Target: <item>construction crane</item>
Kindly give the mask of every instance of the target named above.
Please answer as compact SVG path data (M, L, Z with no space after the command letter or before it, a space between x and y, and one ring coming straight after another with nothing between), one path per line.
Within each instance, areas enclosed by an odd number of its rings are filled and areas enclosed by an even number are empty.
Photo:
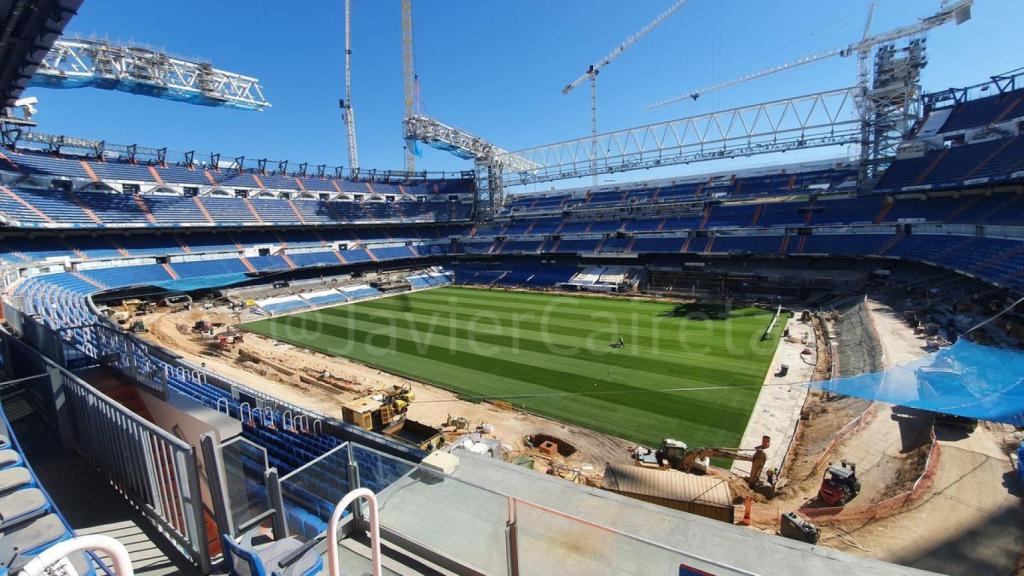
M344 15L345 39L345 99L341 100L340 104L346 128L350 172L357 172L359 167L354 110L352 106L351 77L351 0L345 0Z
M33 86L60 88L93 87L126 92L200 105L262 111L270 106L257 79L215 68L209 63L178 58L142 46L118 45L95 39L62 39L56 41L43 59L31 82Z
M413 55L413 37L411 0L402 0L401 4L402 18L403 75L404 113L404 118L409 120L414 114L415 84L415 77ZM414 142L407 140L405 148L405 170L410 173L415 171L416 160L413 148Z
M601 70L615 60L626 50L657 27L675 12L684 6L688 0L676 0L671 6L637 32L626 39L605 56L597 62L589 66L582 75L562 89L562 93L566 95L584 82L589 81L591 97L591 126L592 144L590 153L592 165L596 160L597 128L597 77ZM593 181L596 187L596 174Z
M923 33L952 21L958 25L970 19L973 0L959 0L952 3L944 2L936 13L913 24L901 27L872 36L867 35L873 14L874 4L870 6L865 33L859 41L845 46L807 55L792 61L771 67L726 81L711 85L647 105L645 109L654 109L687 100L696 100L705 94L738 85L788 70L837 56L846 57L856 54L860 60L859 71L859 84L865 88L868 80L867 61L873 48L878 45Z

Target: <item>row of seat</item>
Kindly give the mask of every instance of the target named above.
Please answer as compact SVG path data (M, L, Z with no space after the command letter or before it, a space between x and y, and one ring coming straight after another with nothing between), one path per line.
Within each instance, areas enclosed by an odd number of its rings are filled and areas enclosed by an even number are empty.
M355 194L402 195L434 195L463 194L471 192L472 180L450 179L439 179L396 184L360 181L331 177L312 177L299 174L268 173L255 170L232 170L207 169L199 166L134 164L129 162L105 161L64 157L5 148L0 151L0 170L32 176L45 176L100 180L114 180L165 185L217 186L227 188L258 191L264 189L297 193L314 192Z
M15 437L5 416L0 415L0 575L16 574L33 558L51 546L75 536L71 527L64 519L30 467ZM79 575L95 575L92 561L81 553L72 554L68 559Z
M576 220L559 217L536 217L522 216L481 225L474 230L474 236L501 235L566 235L622 231L634 233L725 228L803 226L881 223L907 221L964 224L1024 225L1024 195L1013 193L997 193L989 195L953 196L935 196L923 198L899 198L893 201L883 196L820 197L790 201L752 202L697 205L688 214L654 217L615 217L603 220ZM907 174L921 174L922 167L916 164Z
M7 227L24 228L108 228L127 227L156 228L180 225L209 227L218 226L250 226L355 223L423 223L467 221L471 216L472 204L443 198L420 200L405 196L386 201L330 201L319 199L246 198L211 196L142 195L112 192L51 190L19 187L2 187L0 191L0 219Z
M805 193L809 191L824 192L838 190L846 183L856 178L856 171L846 168L829 168L792 173L781 171L777 173L747 176L722 176L684 183L655 185L624 190L619 189L522 195L514 198L502 212L507 215L523 213L581 208L592 208L614 206L630 206L682 201L727 196L731 198L747 198L771 195Z

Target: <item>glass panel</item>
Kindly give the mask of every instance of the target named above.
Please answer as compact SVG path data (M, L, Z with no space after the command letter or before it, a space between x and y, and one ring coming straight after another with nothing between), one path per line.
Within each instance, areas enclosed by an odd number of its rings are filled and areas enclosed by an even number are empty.
M239 437L221 446L221 454L224 470L224 477L227 493L229 511L236 528L268 510L270 506L265 487L264 473L267 468L267 458L265 449L243 438Z
M356 444L351 444L352 457L358 465L360 486L371 489L374 493L379 493L413 469L414 465L404 460L398 459L373 449Z
M728 568L597 525L583 521L574 517L521 501L515 502L519 572L521 576L547 576L553 574L572 574L576 576L604 576L612 566L617 576L647 576L655 574L738 576L750 573Z
M306 541L325 531L329 520L335 506L349 491L348 470L349 466L348 443L341 445L282 478L281 485L289 534L301 540Z
M486 574L507 574L507 562L505 530L508 513L508 498L420 467L397 481L379 495L381 525L433 550L445 554ZM550 571L546 574L556 574L560 572Z

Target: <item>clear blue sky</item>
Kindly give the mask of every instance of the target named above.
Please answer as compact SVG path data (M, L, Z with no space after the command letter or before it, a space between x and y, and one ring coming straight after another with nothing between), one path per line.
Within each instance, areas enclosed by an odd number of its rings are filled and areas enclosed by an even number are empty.
M341 0L174 2L87 0L68 28L68 33L148 44L175 54L209 59L218 67L258 77L274 107L262 113L201 107L94 89L67 90L33 89L27 93L40 97L40 130L108 140L186 150L336 165L347 164L343 126L337 104L343 88L343 4ZM424 112L513 150L589 133L589 100L586 86L565 97L559 90L610 49L670 5L670 1L574 0L414 0L415 55ZM602 72L599 85L600 129L614 129L853 84L855 61L835 58L657 111L644 111L645 104L823 49L841 46L860 38L867 0L693 0ZM400 0L353 0L354 104L357 111L361 165L367 168L402 168L401 120L402 110ZM1024 12L1022 0L976 0L973 20L960 27L948 25L929 34L930 63L923 76L926 91L976 83L993 74L1024 66L1019 39ZM935 11L939 0L878 0L872 30L876 32L912 22ZM468 170L472 163L426 148L418 167L437 170Z

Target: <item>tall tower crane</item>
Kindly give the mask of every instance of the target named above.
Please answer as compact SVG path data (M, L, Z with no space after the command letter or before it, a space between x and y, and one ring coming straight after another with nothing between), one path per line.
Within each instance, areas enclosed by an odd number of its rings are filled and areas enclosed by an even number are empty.
M592 165L596 160L597 128L597 77L601 70L615 60L626 50L657 27L675 12L684 6L688 0L676 0L671 6L637 32L626 39L605 56L595 63L589 66L582 75L562 89L562 93L566 95L583 83L589 80L591 100L591 133L592 139L590 155ZM594 177L596 186L596 174Z
M344 13L345 39L345 99L341 100L340 104L346 128L350 172L358 171L359 167L354 110L352 106L351 77L351 0L345 0Z
M871 5L865 33L859 41L845 46L807 55L786 63L773 66L726 81L714 84L647 105L646 109L654 109L690 99L695 100L705 94L738 85L791 69L837 56L846 57L856 54L861 61L859 82L863 87L868 83L867 62L873 47L903 38L921 34L952 21L958 25L970 19L971 15L970 11L974 0L958 0L954 2L944 1L938 11L914 24L901 27L872 36L867 35L873 12L874 4Z
M414 114L415 84L415 76L413 56L413 37L411 0L401 0L402 22L403 72L404 116L405 120L411 119ZM416 162L411 141L407 141L405 151L405 171L414 173Z

